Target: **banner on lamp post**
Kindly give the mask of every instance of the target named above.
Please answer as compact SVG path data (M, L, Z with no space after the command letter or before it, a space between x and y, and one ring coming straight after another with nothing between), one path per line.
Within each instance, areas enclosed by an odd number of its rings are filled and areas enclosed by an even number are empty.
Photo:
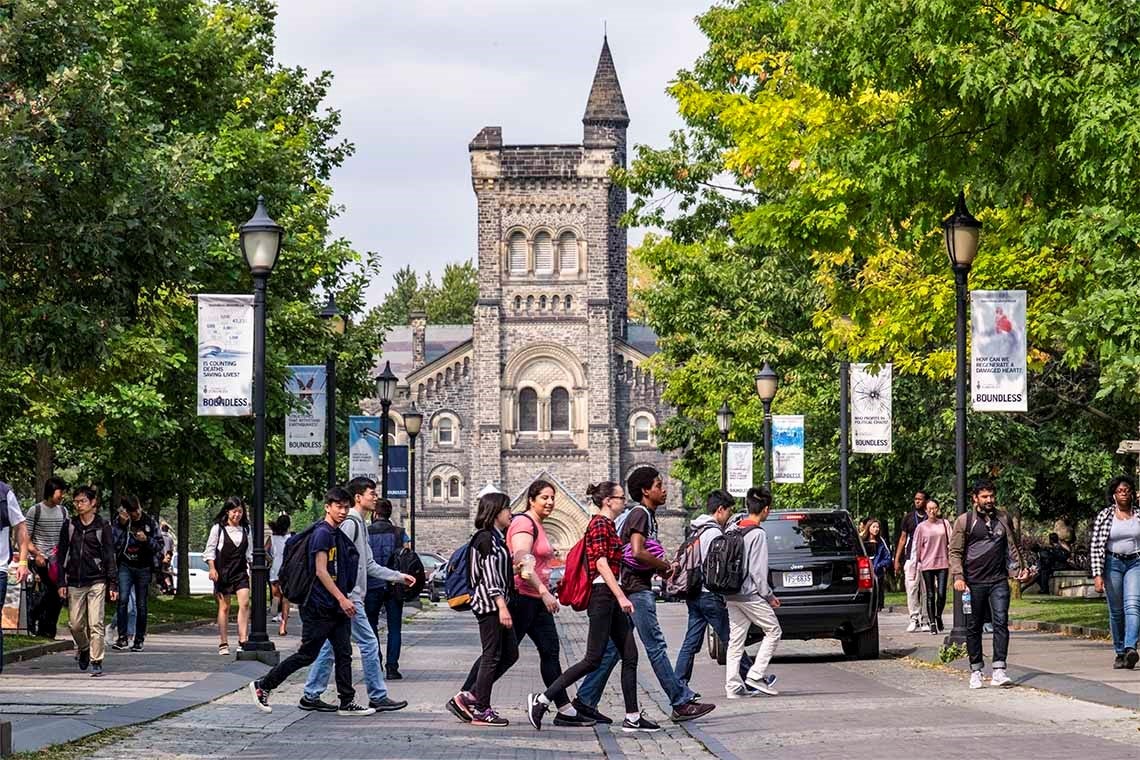
M325 449L326 395L326 368L322 365L292 365L287 368L290 373L285 389L296 399L292 411L286 415L285 440L285 454L290 455L304 456L323 454Z
M743 497L754 484L753 478L754 446L753 442L731 442L727 444L726 459L726 482L729 493L737 497Z
M971 406L976 411L1027 411L1027 380L1026 291L971 291Z
M805 432L803 415L772 415L772 433L773 483L804 483L804 448Z
M349 480L358 477L366 477L378 484L381 483L380 470L380 430L381 418L377 416L349 416Z
M385 464L387 471L387 492L389 498L408 498L408 486L409 468L408 445L389 445L387 449L388 460Z
M851 364L850 386L852 451L856 453L892 453L892 365L888 363L881 365L877 374L871 371L872 364Z
M198 300L198 335L197 412L198 416L243 416L252 414L253 358L253 295L199 295Z

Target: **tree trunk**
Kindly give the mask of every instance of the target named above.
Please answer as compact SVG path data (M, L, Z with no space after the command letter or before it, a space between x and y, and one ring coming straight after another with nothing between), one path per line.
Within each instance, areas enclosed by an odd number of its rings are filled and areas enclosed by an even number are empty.
M183 489L178 492L177 517L177 544L176 548L177 556L177 597L186 598L190 595L189 586L189 535L190 531L189 498L187 491Z
M50 441L45 438L37 438L36 443L36 452L34 498L38 500L42 494L45 482L53 475L54 449Z

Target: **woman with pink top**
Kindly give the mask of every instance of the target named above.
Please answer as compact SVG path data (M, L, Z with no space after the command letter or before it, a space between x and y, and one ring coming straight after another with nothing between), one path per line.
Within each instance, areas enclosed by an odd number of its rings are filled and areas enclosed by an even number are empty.
M915 555L918 568L921 573L924 589L931 634L935 635L945 630L942 619L946 603L949 562L949 547L951 528L950 522L940 517L940 505L932 499L926 502L927 519L918 525L915 532Z

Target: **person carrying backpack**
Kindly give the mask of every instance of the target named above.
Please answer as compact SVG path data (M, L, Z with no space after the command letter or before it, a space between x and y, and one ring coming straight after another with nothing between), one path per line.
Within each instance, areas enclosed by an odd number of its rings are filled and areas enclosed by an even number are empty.
M134 640L129 650L133 652L142 652L147 628L149 587L156 567L160 567L163 547L162 537L156 521L144 512L136 495L126 495L121 500L121 506L126 509L128 521L116 546L116 560L119 574L118 586L125 596L133 592L135 605L134 626ZM129 607L125 600L116 610L118 638L112 648L118 650L127 649L127 633L129 625Z
M774 696L779 694L773 687L777 679L774 674L766 674L766 670L782 635L782 631L775 613L780 604L769 585L768 550L766 534L762 526L769 514L773 498L766 488L750 488L745 499L748 515L737 527L744 539L744 566L743 581L739 593L726 596L730 625L726 667L726 694L730 699L763 695ZM740 667L749 630L754 623L764 630L764 637L751 668L742 677Z
M528 719L536 730L541 729L542 719L555 696L586 675L598 669L608 645L615 646L622 661L621 684L626 714L621 728L625 733L660 731L660 726L644 717L639 708L637 694L637 648L630 619L634 606L620 586L613 570L622 564L623 547L613 522L624 509L625 497L621 484L607 481L589 486L586 492L599 511L590 520L583 539L586 572L591 583L587 612L589 620L586 649L583 659L570 666L545 692L529 694L527 698Z
M476 677L471 691L462 689L446 703L446 708L463 722L486 727L506 727L510 721L498 715L491 705L492 685L518 660L518 640L513 629L514 621L508 606L513 592L513 577L512 562L505 536L511 522L509 497L502 492L489 492L480 497L475 522L476 531L468 543L466 569L470 594L470 606L478 622L482 651L475 663Z
M90 486L81 486L75 490L73 497L74 516L61 527L57 560L60 571L59 597L68 601L69 615L69 628L76 645L78 668L85 672L90 665L92 677L102 677L105 648L105 604L108 598L113 602L118 599L118 574L116 566L116 554L110 525L98 514L99 500L96 490Z
M381 611L385 613L387 638L386 648L387 660L386 676L390 680L398 680L402 678L399 668L399 659L402 646L402 632L404 593L404 586L369 576L365 604L367 619L379 640L378 622ZM391 523L393 505L389 499L379 499L371 523L368 528L368 541L376 562L381 566L391 568L393 560L400 548L410 548L410 537L402 528ZM358 495L353 489L353 482L370 479L359 478L349 483L349 489L355 499ZM381 655L381 666L384 659Z
M229 656L228 625L231 596L236 596L238 602L237 623L238 645L243 646L248 634L250 615L250 569L252 565L252 541L248 517L243 500L236 495L227 498L215 518L208 535L203 557L209 568L209 578L214 584L214 594L217 604L217 622L219 634L218 655ZM120 628L121 635L125 629Z
M688 610L688 624L684 641L678 653L674 669L677 677L687 683L691 678L696 653L701 650L707 628L711 627L727 649L729 637L729 618L726 604L722 595L714 593L702 582L695 597L685 599ZM727 491L717 490L709 494L706 501L706 512L692 521L689 541L694 543L698 563L702 565L713 540L719 536L723 536L725 527L735 507L735 499ZM752 664L752 658L745 653L740 664L742 678Z
M0 606L6 597L10 566L15 568L14 583L23 584L29 575L28 560L30 548L30 534L16 494L7 483L0 481ZM3 629L0 625L0 674L3 670ZM12 547L17 547L19 555L17 559L12 558Z
M58 577L55 562L58 551L58 542L62 527L68 518L67 509L62 506L67 484L53 476L44 485L42 501L30 508L26 515L31 544L29 548L32 561L30 568L35 572L43 592L36 604L28 613L29 634L55 640L62 601L58 591Z

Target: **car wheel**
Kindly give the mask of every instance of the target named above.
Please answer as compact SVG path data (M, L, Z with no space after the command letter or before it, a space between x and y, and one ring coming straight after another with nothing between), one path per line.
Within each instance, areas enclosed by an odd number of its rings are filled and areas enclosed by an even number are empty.
M877 616L875 621L870 628L849 638L841 641L844 654L850 658L864 660L879 659L879 630Z
M710 658L714 659L720 666L725 666L727 653L723 642L710 627L708 631L708 651Z
M438 603L440 600L440 596L435 586L432 586L429 593L429 600L433 603Z

